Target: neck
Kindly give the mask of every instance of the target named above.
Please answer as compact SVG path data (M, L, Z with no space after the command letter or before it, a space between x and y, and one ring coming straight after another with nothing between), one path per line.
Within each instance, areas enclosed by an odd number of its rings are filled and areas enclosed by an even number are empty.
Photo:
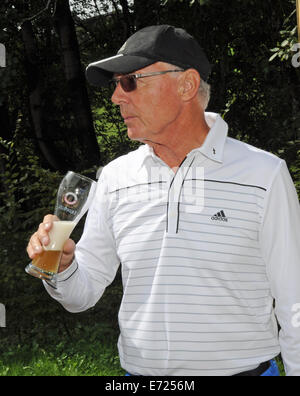
M197 112L193 111L189 113L185 112L185 116L181 123L180 120L176 120L176 124L169 127L167 131L159 135L156 141L146 140L144 142L153 148L156 155L162 159L170 168L176 171L189 152L198 147L202 146L210 129L205 119L204 113L203 111L199 112L199 107Z

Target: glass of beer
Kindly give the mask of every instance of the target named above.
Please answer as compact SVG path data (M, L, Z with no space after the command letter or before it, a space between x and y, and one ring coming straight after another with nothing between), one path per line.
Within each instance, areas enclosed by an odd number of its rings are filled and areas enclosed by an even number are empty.
M90 207L96 188L96 182L89 178L73 172L69 171L65 176L59 186L54 214L58 217L58 220L53 222L53 226L49 233L50 242L47 246L43 246L43 251L24 269L27 273L33 276L47 281L52 286L56 288L58 270L63 250L63 246L70 236L75 227Z

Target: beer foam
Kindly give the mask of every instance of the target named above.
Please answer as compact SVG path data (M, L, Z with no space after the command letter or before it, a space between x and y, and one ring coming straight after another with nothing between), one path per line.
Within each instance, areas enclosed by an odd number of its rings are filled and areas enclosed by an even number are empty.
M55 221L52 228L49 232L50 242L47 246L44 246L44 250L49 251L47 250L51 250L62 251L65 243L68 239L76 225L76 223L75 222L67 221Z

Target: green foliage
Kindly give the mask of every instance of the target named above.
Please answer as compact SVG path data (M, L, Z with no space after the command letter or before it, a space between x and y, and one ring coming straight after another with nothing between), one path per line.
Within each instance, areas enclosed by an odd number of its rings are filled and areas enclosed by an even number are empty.
M122 121L118 108L113 105L111 101L107 99L109 96L105 90L101 92L96 92L95 94L93 110L94 124L97 137L101 153L102 163L106 164L114 159L135 149L141 144L141 143L132 141L128 138L125 125Z
M112 334L117 334L117 313L122 293L119 276L100 303L86 314L72 315L68 313L56 302L49 297L40 281L26 274L24 270L29 260L26 252L26 248L29 238L36 230L45 215L53 212L56 196L57 188L62 177L59 173L43 169L37 157L32 154L32 146L23 144L22 149L15 144L1 139L1 146L4 152L0 156L0 164L3 169L0 188L0 269L1 274L0 283L0 302L5 305L7 314L7 328L1 330L0 356L2 346L10 344L15 345L26 345L29 340L36 339L51 340L51 335L55 333L64 339L73 337L74 329L106 321ZM82 232L83 221L76 228L72 236L77 242Z
M21 151L14 143L1 140L0 144L5 149L0 158L3 170L1 178L0 203L0 268L1 274L0 301L7 306L12 327L16 326L20 331L27 319L30 323L32 309L37 299L37 288L34 284L29 294L30 284L24 272L24 268L29 259L25 250L29 237L37 227L44 215L52 211L55 199L55 195L60 178L59 174L42 169L37 158L30 152L29 147L23 146ZM20 320L20 306L29 311L25 321Z
M7 153L2 153L1 158L4 165L4 173L2 173L2 183L0 197L1 206L0 209L1 223L5 231L9 230L13 232L24 231L30 228L40 220L43 213L47 213L54 206L57 187L58 183L61 177L57 172L51 172L41 168L38 158L29 152L28 148L23 146L21 151L17 149L15 143L5 141L0 138L0 143L7 151Z
M270 57L269 62L273 61L277 57L282 61L289 61L293 57L294 53L292 49L294 45L298 42L297 37L297 25L295 25L296 21L296 8L285 20L283 23L283 28L280 33L281 40L277 42L277 47L273 48L270 50L274 54Z

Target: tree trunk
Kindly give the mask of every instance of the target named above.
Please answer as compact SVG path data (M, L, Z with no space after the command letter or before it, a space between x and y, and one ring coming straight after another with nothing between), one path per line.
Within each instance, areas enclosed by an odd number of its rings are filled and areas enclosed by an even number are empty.
M45 125L43 113L42 90L43 92L42 85L43 86L39 68L39 63L37 55L38 53L33 30L32 25L30 21L25 21L22 25L21 29L26 55L26 63L27 81L30 93L29 94L30 110L35 133L39 147L44 157L52 168L56 170L61 169L63 166L57 157L55 148L52 142L47 137L47 131Z
M84 71L81 64L80 58L79 47L75 29L74 22L72 17L68 0L58 0L55 15L55 25L60 41L64 61L65 73L70 95L72 108L76 124L74 125L75 131L74 131L81 146L81 150L85 157L81 159L80 168L86 168L100 164L100 152L94 128L90 104L87 91Z
M1 101L1 97L0 100L0 137L1 137L6 140L11 140L13 136L8 108L7 104L5 100Z

